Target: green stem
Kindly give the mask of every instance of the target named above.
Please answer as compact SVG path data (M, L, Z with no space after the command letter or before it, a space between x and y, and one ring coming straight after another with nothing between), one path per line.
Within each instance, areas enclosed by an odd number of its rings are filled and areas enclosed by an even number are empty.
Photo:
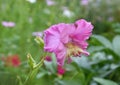
M30 81L36 76L39 69L43 64L45 57L45 55L41 60L33 69L32 71L31 69L31 71L26 79L24 83L24 85L28 85L29 81Z

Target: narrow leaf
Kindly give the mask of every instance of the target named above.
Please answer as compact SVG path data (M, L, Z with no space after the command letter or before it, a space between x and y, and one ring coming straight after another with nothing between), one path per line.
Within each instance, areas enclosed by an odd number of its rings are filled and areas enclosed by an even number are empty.
M110 80L105 79L101 78L99 78L95 77L94 80L102 85L118 85L118 84Z

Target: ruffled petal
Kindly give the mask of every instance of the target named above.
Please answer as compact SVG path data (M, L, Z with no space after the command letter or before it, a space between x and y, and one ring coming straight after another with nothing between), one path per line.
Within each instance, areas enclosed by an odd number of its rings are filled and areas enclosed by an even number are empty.
M74 43L82 49L86 49L88 45L89 44L85 41L81 41L76 39L74 39Z
M60 26L59 24L59 29L63 28L61 29L63 29L60 33L61 36L60 37L61 42L65 44L69 42L71 40L70 35L75 31L75 27L74 24L61 24Z
M79 20L75 22L76 30L74 34L75 38L76 38L81 41L82 40L87 40L90 36L92 33L91 33L93 29L93 25L89 22L85 21L87 20L82 19L80 20Z
M59 31L58 31L56 26L55 25L51 27L47 30L45 31L44 32L44 36L45 46L44 47L45 51L52 52L56 51L55 50L55 48L56 50L59 45L60 41L60 36Z
M56 55L58 65L59 65L63 66L64 64L64 63L66 56L66 49L62 43L60 44L59 45L59 46L56 51L55 53Z

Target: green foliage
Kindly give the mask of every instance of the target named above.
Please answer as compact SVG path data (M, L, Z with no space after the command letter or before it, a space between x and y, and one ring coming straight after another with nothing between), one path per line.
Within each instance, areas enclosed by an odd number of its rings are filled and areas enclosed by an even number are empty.
M107 49L112 49L112 45L110 41L106 38L104 36L96 35L91 36L95 38L100 42L100 43L104 45L104 47L109 48Z
M113 40L113 50L114 50L116 54L120 56L120 35L116 36Z
M50 62L44 61L44 64L42 68L37 70L39 71L38 72L34 79L30 80L30 81L29 85L97 85L101 84L106 85L119 85L120 83L120 27L120 15L119 17L120 7L120 0L88 0L90 1L88 5L82 5L80 4L80 0L53 0L58 4L50 6L46 5L46 0L39 0L35 3L30 3L26 0L0 0L0 85L22 85L29 73L31 69L28 65L27 60L27 53L31 53L37 64L44 55L43 51L44 50L40 48L41 45L38 45L34 40L35 37L31 35L33 32L40 31L42 32L46 29L53 24L55 24L63 22L67 23L71 23L78 19L83 18L87 19L87 20L92 22L93 25L94 23L94 29L93 31L94 35L88 40L90 45L88 49L91 55L88 57L83 56L79 57L74 57L72 58L73 62L69 64L66 64L64 67L66 71L64 75L60 76L58 76L57 71L56 59L54 54L50 55L51 54L47 54L52 57L52 62ZM12 67L6 66L2 59L2 57L6 57L15 54L16 54L20 56L21 61L21 65L18 67ZM13 28L3 26L2 23L4 21L12 21L16 23L15 27L11 27ZM63 8L66 7L74 14L70 17L63 15ZM43 43L42 42L42 47L43 47Z
M112 81L100 78L94 78L95 81L98 82L103 85L118 85L118 84Z

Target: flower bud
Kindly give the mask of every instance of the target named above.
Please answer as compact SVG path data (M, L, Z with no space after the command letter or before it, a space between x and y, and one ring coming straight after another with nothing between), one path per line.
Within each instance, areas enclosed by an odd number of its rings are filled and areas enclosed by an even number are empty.
M35 39L36 43L38 43L42 49L44 46L44 42L42 38L41 37L37 37Z
M32 58L31 54L28 53L27 55L28 61L29 66L33 69L36 67L36 63L34 59Z

